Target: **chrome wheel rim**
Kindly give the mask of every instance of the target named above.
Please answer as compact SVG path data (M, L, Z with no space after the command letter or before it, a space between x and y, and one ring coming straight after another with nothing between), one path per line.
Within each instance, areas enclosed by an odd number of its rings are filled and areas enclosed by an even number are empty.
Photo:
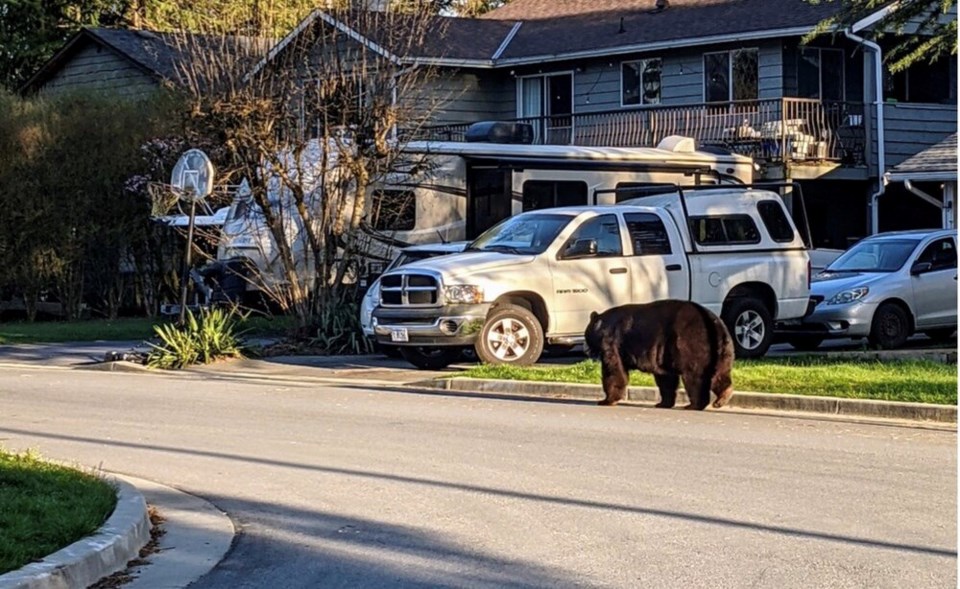
M765 335L765 327L764 322L760 314L753 310L749 310L740 314L735 323L735 336L741 347L747 350L752 350L758 348L761 344Z
M515 361L523 357L529 349L531 343L530 332L522 322L512 318L504 318L495 322L487 332L486 339L487 347L496 359L506 362Z

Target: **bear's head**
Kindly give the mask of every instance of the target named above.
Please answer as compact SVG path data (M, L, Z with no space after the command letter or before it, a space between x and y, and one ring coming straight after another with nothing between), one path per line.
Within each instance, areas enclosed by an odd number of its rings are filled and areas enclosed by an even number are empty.
M592 359L599 359L602 351L603 331L603 324L602 317L596 311L591 312L590 319L584 334L584 351L587 356Z

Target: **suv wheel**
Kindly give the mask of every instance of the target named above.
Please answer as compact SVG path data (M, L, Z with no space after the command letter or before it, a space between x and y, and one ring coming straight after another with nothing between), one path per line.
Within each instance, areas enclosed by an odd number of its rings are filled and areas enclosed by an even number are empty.
M880 305L876 311L872 321L869 342L880 349L892 349L901 347L910 335L909 318L907 314L899 305L889 302Z
M543 352L544 342L543 330L537 318L526 308L511 304L505 304L494 307L488 316L475 347L478 356L482 362L492 364L530 365L536 362Z
M419 369L426 370L438 370L446 367L459 360L461 352L460 348L452 347L432 347L410 346L400 346L399 350L404 359Z
M755 358L762 357L771 345L773 333L773 323L771 315L765 304L758 299L749 297L731 299L722 313L722 318L728 329L733 340L736 358Z

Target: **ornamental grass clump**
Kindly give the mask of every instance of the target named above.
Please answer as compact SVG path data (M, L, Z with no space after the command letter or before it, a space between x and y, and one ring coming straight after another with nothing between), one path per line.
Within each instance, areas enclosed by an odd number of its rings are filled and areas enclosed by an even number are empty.
M243 349L237 324L246 317L232 309L212 308L201 310L198 316L188 311L184 326L172 324L154 326L154 330L161 341L161 344L151 344L153 349L147 359L147 365L154 368L169 369L179 369L194 364L206 364L219 359L243 357Z

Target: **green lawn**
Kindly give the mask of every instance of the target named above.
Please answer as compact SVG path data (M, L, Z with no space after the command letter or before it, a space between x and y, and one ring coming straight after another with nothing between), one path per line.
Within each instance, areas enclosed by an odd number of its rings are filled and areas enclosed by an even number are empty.
M955 405L957 401L957 366L924 360L910 361L861 361L805 356L736 362L733 375L734 390L744 391L870 399ZM520 367L481 365L467 370L461 376L488 379L527 380L596 384L600 384L600 366L598 362L587 360L571 366L537 366L525 368ZM633 371L630 383L636 386L655 386L651 375Z
M114 320L50 321L0 323L0 345L26 343L82 342L101 340L110 341L133 340L144 340L154 336L153 325L160 319L140 318L126 318ZM242 323L241 329L247 330L246 336L263 336L283 334L293 326L292 317L274 317L252 316Z
M14 454L0 449L0 574L19 568L94 533L112 513L116 503L116 493L113 487L96 476L42 461L34 453Z

